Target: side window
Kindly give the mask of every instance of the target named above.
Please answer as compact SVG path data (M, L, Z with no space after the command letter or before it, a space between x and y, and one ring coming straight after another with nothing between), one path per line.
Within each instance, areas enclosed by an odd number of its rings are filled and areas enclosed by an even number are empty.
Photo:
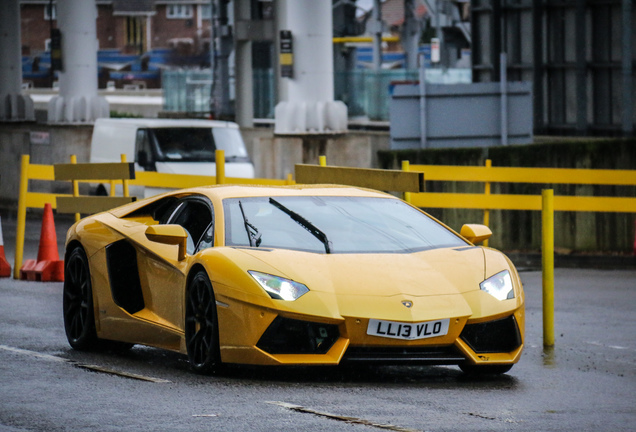
M146 171L156 171L153 154L150 144L148 133L147 129L137 129L135 148L135 160L139 166L143 168Z
M213 237L212 214L209 206L203 200L196 199L185 200L171 219L170 217L169 223L181 225L188 232L187 253L191 255L202 249L212 246L213 242Z

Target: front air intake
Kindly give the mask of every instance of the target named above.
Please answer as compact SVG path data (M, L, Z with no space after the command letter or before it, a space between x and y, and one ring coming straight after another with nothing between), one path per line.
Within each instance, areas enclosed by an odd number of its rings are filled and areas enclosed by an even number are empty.
M257 344L258 348L270 354L326 354L339 337L338 325L311 322L291 319L278 316L266 330Z
M464 328L460 336L463 341L476 353L495 353L510 352L519 347L522 343L520 332L515 317L512 315L503 319L476 324L467 324Z

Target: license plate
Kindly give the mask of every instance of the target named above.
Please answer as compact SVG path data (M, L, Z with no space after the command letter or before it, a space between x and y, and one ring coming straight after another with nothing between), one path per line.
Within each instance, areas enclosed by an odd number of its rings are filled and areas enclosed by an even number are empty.
M406 340L412 340L428 338L447 335L449 327L449 319L438 320L416 323L407 323L370 319L367 330L367 335Z

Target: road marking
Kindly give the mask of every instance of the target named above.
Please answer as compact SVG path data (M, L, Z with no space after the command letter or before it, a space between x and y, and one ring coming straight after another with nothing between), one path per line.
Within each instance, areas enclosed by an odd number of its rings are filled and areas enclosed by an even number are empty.
M601 347L614 349L618 350L622 350L635 351L632 348L623 346L615 345L606 345L600 342L596 341L587 341L587 344Z
M85 364L72 360L52 355L39 353L35 351L27 350L4 345L0 345L0 349L45 360L51 361L64 362L80 368L91 370L98 372L115 375L127 378L158 383L170 383L171 381L163 379L157 378L110 369L96 365Z
M406 428L389 424L383 424L370 421L354 417L343 416L314 410L310 408L279 401L271 401L267 403L275 405L298 412L311 414L336 420L352 424L359 424L397 432L424 432L417 429Z
M157 383L170 383L171 381L163 379L151 377L146 376L137 374L110 369L96 365L84 364L76 363L75 366L86 369L92 370L98 372L110 374L133 379L152 382Z
M51 355L39 353L37 352L8 346L4 345L0 345L0 349L20 354L27 355L38 358L51 361L66 362L70 360L59 357Z

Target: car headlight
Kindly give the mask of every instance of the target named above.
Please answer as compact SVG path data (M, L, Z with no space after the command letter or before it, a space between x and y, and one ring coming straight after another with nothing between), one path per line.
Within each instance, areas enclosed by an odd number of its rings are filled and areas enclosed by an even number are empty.
M480 283L480 289L488 293L499 300L514 299L514 291L511 276L509 270L504 271L500 272Z
M255 271L247 271L271 297L271 298L292 301L296 300L309 291L309 289L303 284L291 280L276 276Z

